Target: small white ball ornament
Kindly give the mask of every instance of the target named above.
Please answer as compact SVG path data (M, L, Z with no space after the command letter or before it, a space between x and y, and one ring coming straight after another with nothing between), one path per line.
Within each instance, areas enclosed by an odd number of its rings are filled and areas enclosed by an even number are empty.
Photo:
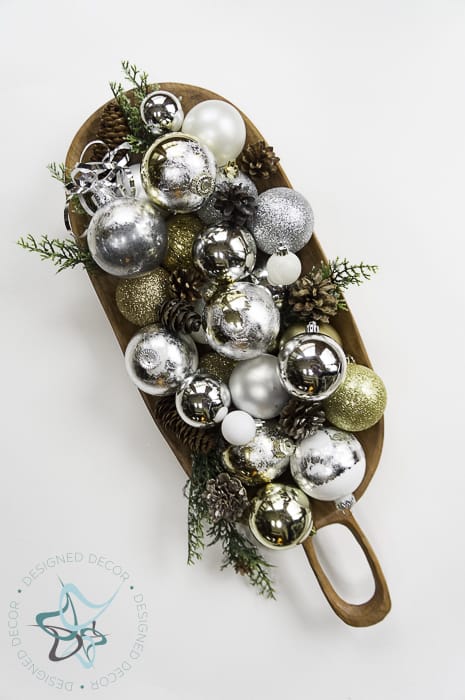
M255 438L256 430L256 424L252 416L244 411L238 410L230 412L224 419L221 426L222 434L225 440L232 445L245 445Z
M218 166L224 166L230 161L236 159L244 147L246 136L246 130L244 122L238 110L228 103L221 100L207 100L198 104L189 111L184 120L182 131L187 134L197 137L201 143L209 148L215 156Z
M270 256L266 264L266 268L268 275L268 280L270 284L280 286L293 284L300 276L302 269L301 261L296 254L286 250L284 251L279 251Z

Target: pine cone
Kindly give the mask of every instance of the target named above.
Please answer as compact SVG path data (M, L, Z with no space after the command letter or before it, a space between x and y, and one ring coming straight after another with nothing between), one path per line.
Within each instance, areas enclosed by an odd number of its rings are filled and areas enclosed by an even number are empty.
M248 499L246 490L238 478L231 476L227 473L223 472L213 479L207 481L204 497L207 504L209 516L213 522L217 522L223 519L229 521L235 521L241 518L248 505Z
M285 434L296 440L301 440L314 433L322 427L325 421L325 413L320 404L303 402L296 399L292 398L286 405L282 411L278 421L278 425Z
M96 139L103 141L111 151L126 140L130 132L126 120L122 111L116 101L111 101L104 109L101 115L98 130L96 135ZM101 144L96 144L93 148L93 157L95 161L99 161L103 158L107 151Z
M275 154L272 146L266 145L265 141L261 140L246 147L241 154L239 162L242 170L252 178L268 179L271 175L277 171L277 164L280 160Z
M257 206L257 198L248 191L243 184L233 184L225 182L219 185L215 192L214 207L221 212L222 216L223 222L231 225L241 227L247 224L253 215Z
M175 269L171 274L171 287L174 294L180 300L194 301L201 298L202 294L202 290L205 284L205 279L201 272L194 267L186 269L180 268Z
M154 406L154 414L156 419L166 430L174 435L182 444L186 446L194 453L207 454L216 448L219 438L219 434L217 429L201 429L193 428L184 422L180 417L176 409L173 396L167 396L160 399Z
M163 325L169 330L174 333L188 333L196 332L200 329L201 323L201 317L188 302L183 301L179 299L169 299L163 303L160 309L160 319Z
M325 278L321 270L315 270L301 277L293 284L289 287L287 304L295 315L303 319L310 319L325 323L329 323L329 317L336 315L338 308L338 303L337 288L330 278Z

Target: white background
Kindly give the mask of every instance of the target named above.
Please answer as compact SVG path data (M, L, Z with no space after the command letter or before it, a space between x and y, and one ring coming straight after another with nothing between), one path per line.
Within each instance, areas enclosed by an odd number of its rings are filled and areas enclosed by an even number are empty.
M112 556L133 572L151 604L151 637L138 670L103 695L116 700L127 697L185 699L312 697L319 700L464 699L463 513L463 232L465 5L464 0L304 1L180 0L176 2L0 1L1 130L1 234L2 373L1 602L4 612L25 571L42 558L65 551L89 550ZM209 551L203 563L186 568L184 477L127 377L117 344L85 274L77 270L55 275L52 267L13 245L17 237L28 233L62 235L62 191L44 170L47 162L63 160L70 140L84 119L109 97L108 80L120 78L119 61L127 57L157 80L198 84L221 93L243 109L275 147L294 186L312 201L319 236L328 255L379 263L381 271L373 281L348 296L373 363L387 384L386 442L380 468L355 513L377 552L392 590L393 609L384 622L370 629L347 628L329 609L300 549L275 556L278 602L263 601L233 572L218 573L219 552ZM60 691L46 689L20 668L3 632L0 700L55 698ZM344 594L359 602L369 594L369 575L346 538L343 546L329 543Z

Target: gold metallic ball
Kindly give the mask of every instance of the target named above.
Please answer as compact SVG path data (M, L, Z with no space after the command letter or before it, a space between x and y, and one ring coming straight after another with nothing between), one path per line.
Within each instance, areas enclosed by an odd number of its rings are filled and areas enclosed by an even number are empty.
M306 332L306 323L292 323L283 333L280 339L280 348L289 340L299 334ZM342 346L343 342L340 335L331 325L323 323L319 323L319 332L333 338L338 344Z
M159 309L165 300L172 297L170 285L170 274L163 268L157 268L149 274L142 277L130 279L124 279L119 282L116 289L116 303L120 312L127 320L136 325L143 326L156 322L159 318Z
M236 361L221 355L215 352L210 352L200 357L199 364L200 368L214 375L227 384L229 380L232 371L237 363Z
M258 491L257 496L253 499L249 519L249 525L252 533L261 544L272 549L287 549L295 546L307 538L312 530L313 520L309 499L303 491L296 487L274 482L266 485Z
M365 430L376 424L381 418L386 407L387 399L387 392L384 384L378 375L371 369L361 365L348 363L345 379L337 391L324 402L324 408L327 420L335 426L343 430L354 432Z
M166 221L168 238L167 250L163 264L168 270L172 271L177 268L182 268L187 269L193 265L192 252L192 247L195 239L200 232L204 229L204 225L198 217L192 214L179 214L170 216Z

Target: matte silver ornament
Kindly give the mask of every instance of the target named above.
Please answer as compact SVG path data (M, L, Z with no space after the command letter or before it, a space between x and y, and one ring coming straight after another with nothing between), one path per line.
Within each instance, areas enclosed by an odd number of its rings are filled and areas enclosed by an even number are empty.
M246 174L239 170L232 176L228 168L218 170L215 185L215 189L212 194L201 208L197 211L197 215L205 224L210 225L221 223L222 219L222 214L215 206L215 192L221 184L242 185L246 193L254 197L258 197L258 192L256 187L252 180Z
M296 487L278 483L271 483L260 489L253 501L249 518L249 526L256 539L263 545L272 549L288 549L302 543L311 533L313 521L310 502L306 494Z
M301 489L314 499L325 501L338 501L340 507L348 509L354 500L352 493L359 485L363 479L366 468L366 460L362 446L358 440L353 434L331 427L325 427L298 443L291 459L291 472L294 479Z
M185 379L197 369L198 363L198 355L194 341L188 336L173 334L160 325L153 324L142 329L132 337L126 349L125 356L126 367L131 379L141 391L154 395L163 395L175 393Z
M141 117L148 130L154 135L158 136L169 131L174 132L180 131L184 119L184 115L180 101L176 96L166 91L158 90L147 95L142 102L140 106L140 111Z
M231 401L230 393L226 384L216 377L200 370L191 376L187 378L176 394L176 408L181 418L189 425L196 428L208 428L220 423L226 417Z
M280 431L276 421L266 421L256 420L256 435L248 444L239 446L231 445L227 446L222 452L221 457L223 465L227 471L236 476L247 485L254 485L269 482L279 477L288 467L290 458L295 448L294 442Z
M278 368L278 361L275 356L268 354L263 354L254 358L240 362L234 367L229 380L229 386L233 402L235 406L256 418L267 420L278 416L290 398L280 379Z
M167 231L165 221L162 215L150 201L124 197L112 200L99 209L92 218L87 231L87 239L90 253L95 261L105 272L118 277L135 277L152 271L162 263L167 245Z
M207 305L204 312L203 322L209 345L218 353L234 359L248 359L259 355L267 351L274 343L279 332L280 320L279 312L274 303L270 293L263 287L247 282L235 282L218 292Z
M346 372L347 362L343 349L329 336L317 333L303 333L295 336L283 345L278 356L280 378L284 386L290 394L302 400L313 401L321 401L334 393L343 380Z
M195 266L203 273L214 280L224 282L232 282L245 276L253 269L256 258L256 245L252 235L245 228L233 227L221 224L210 227L198 235L193 244L192 255Z
M251 230L254 236L259 249L271 255L282 245L290 251L295 253L305 246L310 239L313 231L314 218L311 206L301 194L290 188L282 187L267 189L258 198L258 204Z
M214 156L208 148L200 144L196 138L182 133L177 132L165 135L156 140L148 150L143 159L141 167L141 179L148 196L161 208L170 212L183 213L194 211L201 207L214 189L217 168Z

